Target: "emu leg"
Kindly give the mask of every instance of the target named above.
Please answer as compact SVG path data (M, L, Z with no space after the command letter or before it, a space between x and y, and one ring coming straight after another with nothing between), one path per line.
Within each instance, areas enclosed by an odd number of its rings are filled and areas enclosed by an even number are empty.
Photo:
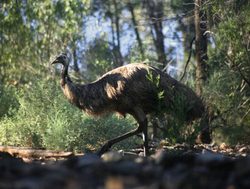
M134 108L134 112L131 115L136 119L139 124L138 128L134 130L124 134L116 138L112 139L105 143L102 147L98 152L98 155L101 155L106 152L110 149L112 145L125 139L138 134L142 132L143 133L144 149L144 156L147 156L148 154L148 142L147 125L147 120L146 116L143 111L139 108Z
M133 117L134 115L134 117L137 121L139 124L139 128L140 126L142 130L141 130L143 138L143 144L144 152L144 156L148 156L149 155L148 142L148 124L146 116L144 112L141 108L135 107Z
M143 142L144 152L144 156L148 156L149 155L149 151L148 147L149 149L148 144L148 131L147 126L143 128Z
M112 146L113 145L116 143L117 143L125 139L135 135L141 133L143 129L141 125L140 124L138 128L134 130L124 134L116 138L110 140L105 143L97 153L99 155L101 155L109 150Z

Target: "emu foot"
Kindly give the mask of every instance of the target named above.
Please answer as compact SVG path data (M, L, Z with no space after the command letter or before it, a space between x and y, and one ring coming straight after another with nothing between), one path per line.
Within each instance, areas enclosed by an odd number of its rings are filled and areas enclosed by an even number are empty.
M97 153L98 156L100 156L106 152L111 148L111 146L108 141L107 143L105 143Z

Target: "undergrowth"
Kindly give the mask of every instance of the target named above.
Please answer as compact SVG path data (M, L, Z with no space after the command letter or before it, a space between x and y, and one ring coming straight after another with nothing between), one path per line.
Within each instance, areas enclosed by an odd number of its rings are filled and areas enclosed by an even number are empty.
M120 135L134 128L134 120L130 118L124 119L120 119L113 115L108 115L102 118L90 117L69 103L64 97L58 83L51 79L47 79L38 83L31 83L21 90L8 90L2 91L1 102L5 99L14 99L15 103L19 104L18 108L14 110L11 107L11 102L7 111L8 112L3 112L0 122L0 145L28 146L28 147L76 151L81 150L88 151L97 149L107 140ZM114 148L129 148L136 144L137 138L131 138L114 146Z

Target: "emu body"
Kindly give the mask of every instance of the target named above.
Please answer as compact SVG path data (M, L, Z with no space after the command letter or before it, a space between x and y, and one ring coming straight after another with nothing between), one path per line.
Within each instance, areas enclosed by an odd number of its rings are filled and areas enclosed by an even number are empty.
M103 154L105 152L114 144L131 136L141 133L143 133L144 147L144 155L148 155L147 119L146 115L152 113L162 111L166 111L170 113L175 110L176 103L175 102L176 98L181 98L181 107L183 110L186 121L190 121L195 119L201 117L204 111L204 107L200 98L189 88L158 69L144 64L129 64L112 70L107 73L97 80L89 84L81 85L73 83L68 74L68 66L69 62L66 54L61 54L51 63L61 63L63 66L61 78L61 86L65 96L70 102L89 114L94 115L99 115L111 112L117 112L122 115L131 114L139 124L138 128L114 139L110 140L100 149L99 154ZM162 95L159 97L160 92Z

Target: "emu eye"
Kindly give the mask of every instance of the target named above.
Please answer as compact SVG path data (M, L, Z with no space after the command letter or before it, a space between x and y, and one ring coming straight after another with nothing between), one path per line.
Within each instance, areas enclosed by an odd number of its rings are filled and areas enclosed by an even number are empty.
M66 56L62 56L62 60L65 61L67 60L67 57Z

